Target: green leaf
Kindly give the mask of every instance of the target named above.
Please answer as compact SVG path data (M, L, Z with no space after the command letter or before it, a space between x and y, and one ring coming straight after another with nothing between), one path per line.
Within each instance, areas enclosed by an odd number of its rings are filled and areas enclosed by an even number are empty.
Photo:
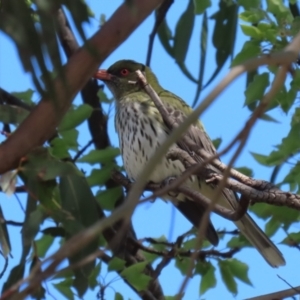
M158 29L158 31L157 33L160 41L162 45L168 54L172 57L174 57L174 50L169 41L173 39L171 31L165 19L161 22L161 23Z
M60 124L58 128L59 132L68 130L72 129L76 127L86 120L91 114L93 110L93 109L90 105L86 104L82 104L76 108L67 112Z
M153 239L157 242L155 243L153 243L152 246L155 250L161 251L165 250L166 247L164 243L167 243L168 242L167 238L163 235L161 237Z
M63 213L65 214L61 221L66 231L66 238L68 239L83 229L91 226L98 220L97 203L87 183L85 178L77 175L68 175L70 176L60 177L59 189ZM84 293L85 293L89 286L88 279L95 266L95 261L93 261L75 270L74 271L75 277L73 284L81 298ZM75 263L81 260L97 250L99 241L95 240L91 242L77 253L69 258L71 264Z
M108 210L110 211L114 209L115 207L116 202L119 200L122 194L122 188L120 187L116 187L114 188L110 188L110 189L98 192L96 196L97 201L102 209L104 210Z
M249 285L253 285L252 284L248 276L248 272L249 268L248 265L236 259L232 258L227 260L226 261L226 262L233 276L237 278L243 282Z
M97 96L100 100L101 103L105 103L109 104L113 102L114 98L109 99L106 94L103 90L103 89L100 88L97 94Z
M97 282L97 278L100 274L101 270L101 260L95 267L92 271L89 277L89 286L92 290L99 285L98 280Z
M263 34L256 26L242 25L244 24L240 25L242 30L245 35L250 37L254 39L261 40L262 40L264 35Z
M70 278L68 278L58 283L53 284L54 287L64 296L68 299L72 300L73 298L74 300L74 295L71 289L72 285L72 279Z
M60 132L60 135L65 144L68 149L77 151L78 149L78 137L79 133L78 130L73 128L73 129L68 130Z
M242 49L236 56L233 60L231 64L231 67L238 65L244 62L249 59L257 56L261 54L260 42L253 40L250 41L248 41L244 44Z
M35 92L31 89L29 89L23 92L12 92L11 94L16 97L24 101L25 103L29 104L33 104L32 98L34 93Z
M121 294L118 292L116 292L115 295L114 300L123 300L124 299L122 295L123 294Z
M264 165L268 166L273 165L269 163L269 156L256 153L252 152L250 152L252 156L253 156L256 161L263 165ZM281 159L280 161L282 161Z
M207 8L211 6L211 1L209 0L194 0L194 8L195 6L194 13L197 14L202 14Z
M142 251L142 253L146 261L147 260L151 265L156 259L160 258L160 256L155 254L144 251Z
M265 203L257 203L249 207L249 210L254 213L260 218L264 219L265 220L272 216L272 207L274 207L270 205Z
M115 257L111 259L108 264L108 271L120 271L124 269L126 262L126 261L120 258L116 257Z
M258 23L265 18L265 14L264 11L260 10L261 9L257 9L255 10L249 11L245 11L240 14L239 13L239 18L244 21L247 22L256 24Z
M220 146L222 142L222 138L217 138L213 140L212 141L212 142L215 148L218 149Z
M222 280L226 286L229 291L235 295L236 295L238 291L237 288L237 284L232 273L230 268L228 265L227 261L222 260L218 260L218 263L221 275Z
M16 283L23 278L25 269L25 262L24 262L12 268L9 275L7 280L3 285L2 294L5 290L6 292L12 285Z
M276 124L280 123L280 122L276 120L276 119L269 115L265 113L259 118L259 119L269 122L278 123Z
M52 156L56 158L61 159L69 158L70 156L69 151L68 153L69 148L66 141L62 138L56 137L51 142L51 148L49 148L49 152Z
M251 246L250 242L242 235L238 235L240 236L235 236L230 239L227 244L227 247L230 248L242 248L244 247Z
M269 237L270 235L270 237L274 235L281 226L281 225L275 218L271 218L267 223L265 227L265 232Z
M176 26L175 34L174 39L174 58L175 58L177 62L183 63L185 60L194 26L194 21L195 17L194 12L194 8L193 1L189 0L189 3L186 9L181 16Z
M111 173L114 167L115 166L106 166L99 169L93 169L91 173L87 178L87 181L90 186L90 187L97 186L105 184L107 180L111 177Z
M238 0L238 4L241 6L243 6L245 10L256 9L260 8L261 2L260 0Z
M35 241L36 249L38 257L42 258L45 257L46 254L49 249L53 243L54 241L54 237L50 235L43 235L41 238Z
M196 268L196 272L200 274L201 276L200 291L200 295L202 295L208 290L215 287L217 282L216 280L215 273L215 267L209 262L202 261L204 262L198 262Z
M99 150L92 150L86 155L85 155L76 161L79 162L80 162L92 164L101 163L105 163L113 161L116 157L116 156L120 155L120 151L119 148L109 147L105 148L107 149Z
M29 252L32 245L32 243L35 237L39 231L40 226L44 220L45 217L41 210L37 207L37 201L29 196L28 197L27 201L26 214L25 221L23 227L21 231L22 235L22 243L23 251L21 260L25 262L27 256Z
M46 181L52 179L54 179L59 176L61 177L66 176L73 174L77 174L83 176L83 174L76 169L76 167L70 162L64 162L54 158L48 152L46 148L40 148L29 154L26 162L21 169L25 176L34 178L42 181Z
M184 248L182 249L188 250L195 249L195 248L197 244L197 238L192 238L184 242L182 246Z
M191 263L191 258L187 257L178 257L177 259L176 257L176 262L175 264L178 270L180 270L181 274L183 275L187 275L187 273L190 267Z
M22 247L22 253L20 261L18 266L14 267L11 271L9 276L7 280L3 286L3 291L7 290L11 286L18 281L23 278L24 274L26 260L31 248L33 240L39 230L40 224L44 221L44 217L40 210L37 207L37 201L28 194L25 215L25 220L21 231Z
M209 85L215 78L223 67L228 58L232 56L236 37L238 10L238 6L233 2L227 5L226 1L219 1L219 11L210 18L215 20L215 23L213 35L213 44L216 50L216 60L217 66L214 72L203 88Z
M148 263L149 262L146 261L142 262L136 263L126 268L121 272L121 276L124 278L139 291L145 290L152 279L150 276L143 274L143 272Z
M248 105L258 100L262 99L266 89L269 85L269 73L264 72L264 73L255 76L253 80L248 86L245 92L246 99L245 101L245 105Z
M1 105L0 103L0 121L4 123L11 124L18 124L22 123L25 118L29 115L29 111L23 108L15 106L7 105Z
M293 19L293 17L289 9L282 1L283 0L267 0L267 11L272 13L277 20L278 20L278 23L282 22L282 20L285 20L285 22L291 23Z
M298 244L300 243L300 232L291 232L293 233L288 233L288 236L283 239L283 240L279 243L291 246L295 246L293 245Z

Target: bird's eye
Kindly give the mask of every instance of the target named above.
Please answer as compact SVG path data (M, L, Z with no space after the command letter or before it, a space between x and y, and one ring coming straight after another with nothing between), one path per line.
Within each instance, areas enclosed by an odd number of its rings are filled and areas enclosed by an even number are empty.
M120 72L121 75L123 76L127 76L129 74L129 70L127 69L122 69Z

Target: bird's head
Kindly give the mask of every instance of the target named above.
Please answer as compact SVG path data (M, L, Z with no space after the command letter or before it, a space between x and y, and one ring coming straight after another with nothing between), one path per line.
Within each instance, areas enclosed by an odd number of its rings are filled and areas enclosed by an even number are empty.
M140 91L144 93L143 87L139 83L135 71L139 70L143 73L147 80L150 85L158 92L162 89L159 84L157 79L149 67L131 60L121 60L111 65L107 70L99 69L93 78L103 80L117 100L129 94Z

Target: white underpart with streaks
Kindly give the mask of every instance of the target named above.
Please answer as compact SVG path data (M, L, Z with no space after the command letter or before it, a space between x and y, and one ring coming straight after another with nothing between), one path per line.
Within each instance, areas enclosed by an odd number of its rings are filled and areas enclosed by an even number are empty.
M128 175L131 180L137 180L150 158L166 139L167 135L165 128L159 121L155 115L160 113L154 107L150 116L143 113L143 109L141 107L141 103L123 100L125 104L119 103L115 120L116 129L118 133L121 152L125 169ZM178 176L184 171L184 167L180 161L173 161L163 158L161 162L157 164L149 178L149 181L158 183L171 176Z

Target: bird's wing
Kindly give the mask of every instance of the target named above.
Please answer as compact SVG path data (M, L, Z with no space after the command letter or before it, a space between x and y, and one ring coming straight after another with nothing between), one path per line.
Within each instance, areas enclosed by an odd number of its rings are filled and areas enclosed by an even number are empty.
M161 99L169 114L177 123L183 122L186 117L193 111L182 99L175 95L167 91L160 93ZM191 125L186 133L189 138L200 148L202 148L211 155L215 155L217 153L215 148L211 140L207 134L203 126L200 121L198 121ZM225 188L222 192L225 199L220 203L229 208L233 209L237 208L237 204L238 198L236 194L229 189ZM205 160L203 158L195 153L193 157L199 164ZM222 173L214 167L208 164L207 168L216 173ZM182 144L186 151L190 150Z

